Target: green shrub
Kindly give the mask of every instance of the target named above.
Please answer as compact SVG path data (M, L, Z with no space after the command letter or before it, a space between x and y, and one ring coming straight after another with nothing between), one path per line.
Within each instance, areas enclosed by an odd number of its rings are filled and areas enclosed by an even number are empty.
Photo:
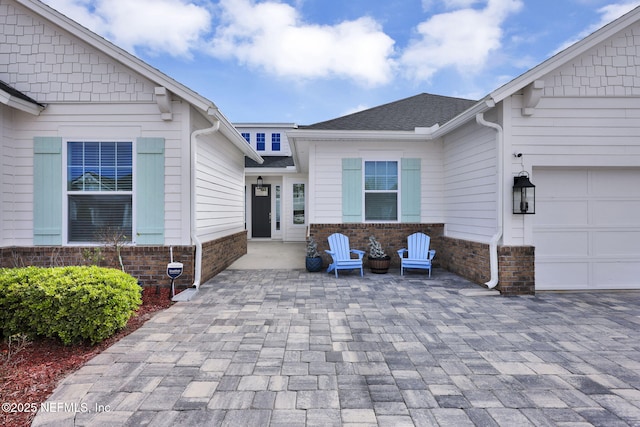
M34 267L11 269L0 269L0 322L4 337L22 333L32 336L57 337L66 345L85 340L95 344L107 338L126 325L128 320L141 304L141 290L135 278L121 271L93 266L79 267L42 268Z

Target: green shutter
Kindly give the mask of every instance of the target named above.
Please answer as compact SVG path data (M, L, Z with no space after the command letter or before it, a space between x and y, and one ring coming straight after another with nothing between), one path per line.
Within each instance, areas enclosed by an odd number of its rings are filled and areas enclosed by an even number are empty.
M35 137L34 141L33 202L33 239L34 245L62 245L62 201L63 197L62 166L62 138L56 137Z
M343 223L357 223L362 222L362 201L363 195L362 172L362 159L358 158L342 158L342 197Z
M136 243L143 245L164 244L164 221L165 193L164 189L165 177L165 159L164 150L165 142L163 138L138 138L136 146L137 157L136 184L134 190L136 198Z
M401 222L406 223L419 223L421 220L421 159L417 158L401 158L401 183L402 189L401 200Z

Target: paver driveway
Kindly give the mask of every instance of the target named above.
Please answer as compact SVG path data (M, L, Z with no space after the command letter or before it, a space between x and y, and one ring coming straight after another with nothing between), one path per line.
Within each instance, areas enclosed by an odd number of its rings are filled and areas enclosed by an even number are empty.
M337 279L332 275L294 270L227 270L204 285L192 302L180 303L161 313L65 379L48 401L61 412L40 412L33 425L274 426L350 425L393 426L527 426L640 425L640 292L548 294L518 297L466 297L458 291L478 287L446 271L435 270L432 279L416 274L365 275L343 274Z

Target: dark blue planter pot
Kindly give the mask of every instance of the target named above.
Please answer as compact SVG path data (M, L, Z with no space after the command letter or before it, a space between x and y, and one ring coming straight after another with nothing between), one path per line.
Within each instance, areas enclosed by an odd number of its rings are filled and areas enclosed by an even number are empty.
M317 272L322 270L323 265L323 261L321 257L306 257L306 267L307 271L312 272Z

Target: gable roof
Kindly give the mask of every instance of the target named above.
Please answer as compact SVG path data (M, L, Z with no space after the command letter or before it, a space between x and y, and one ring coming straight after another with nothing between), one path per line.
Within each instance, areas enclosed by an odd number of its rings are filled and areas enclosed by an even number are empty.
M577 42L563 50L493 91L475 104L450 120L433 133L433 137L437 137L447 133L470 120L474 120L477 114L488 110L498 103L530 86L534 86L536 81L566 65L571 61L580 56L636 23L640 20L640 6L604 26Z
M602 43L640 20L640 6L603 27L493 91L479 101L435 95L425 93L334 119L306 126L298 126L302 130L369 131L413 131L417 128L432 128L436 123L440 127L433 128L432 139L445 134L475 118L477 114L489 110L499 102L521 91L538 80Z
M521 90L538 79L565 65L571 61L614 36L628 27L636 23L640 18L640 5L624 15L609 23L577 42L563 50L531 69L490 93L488 96L496 103Z
M244 139L230 122L213 102L204 97L133 55L71 19L49 6L37 0L13 0L18 4L48 21L62 30L73 35L85 43L146 78L159 86L164 87L172 93L192 105L210 118L217 120L220 124L220 131L238 148L246 155L261 163L262 159L257 152L247 145Z
M473 105L478 101L424 93L417 95L330 120L306 126L299 126L299 129L328 130L364 130L381 131L385 130L400 131L412 131L416 128L429 128L437 124L441 125Z

